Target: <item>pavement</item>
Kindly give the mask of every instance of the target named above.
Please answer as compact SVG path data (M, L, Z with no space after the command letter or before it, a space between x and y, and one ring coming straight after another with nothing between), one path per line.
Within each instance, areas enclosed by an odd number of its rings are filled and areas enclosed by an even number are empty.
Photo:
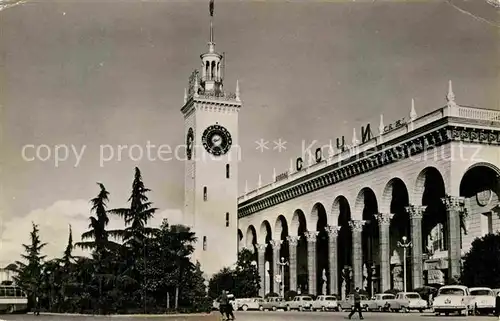
M98 321L102 320L123 321L135 321L148 320L161 321L200 320L202 321L221 320L219 313L214 314L218 317L194 316L187 318L180 316L121 316L87 316L65 315L42 315L38 316L28 315L0 315L0 321L33 321L37 320L44 321ZM248 311L244 312L235 312L236 321L300 321L313 320L324 321L347 320L348 313L344 312L285 312L279 311L273 312ZM382 321L415 321L419 320L430 321L434 320L439 321L444 320L448 321L469 320L479 321L498 320L495 316L470 316L466 317L462 316L436 316L431 313L392 313L368 312L363 314L365 320ZM351 320L360 320L356 314Z

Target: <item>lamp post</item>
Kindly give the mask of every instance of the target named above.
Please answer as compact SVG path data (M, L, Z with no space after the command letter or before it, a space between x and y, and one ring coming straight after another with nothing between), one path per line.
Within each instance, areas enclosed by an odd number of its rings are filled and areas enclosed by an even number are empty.
M408 247L409 249L412 245L411 241L408 241L406 236L403 236L402 238L402 242L398 241L398 246L403 248L403 272L404 278L403 282L404 288L404 292L408 291L407 290L406 283L406 251Z
M284 257L281 257L281 262L278 262L278 264L281 268L280 276L280 287L281 287L280 291L281 297L284 297L284 267L290 263L286 262L285 261Z

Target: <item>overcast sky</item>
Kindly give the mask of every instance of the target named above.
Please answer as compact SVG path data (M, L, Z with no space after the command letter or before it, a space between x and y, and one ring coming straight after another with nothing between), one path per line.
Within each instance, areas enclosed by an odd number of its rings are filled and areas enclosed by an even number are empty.
M26 2L0 11L0 170L0 266L18 259L22 243L27 242L32 220L41 225L43 241L50 242L45 252L50 256L62 254L67 238L68 224L72 224L77 241L88 223L88 201L98 193L96 182L102 182L110 192L111 207L124 206L131 190L134 165L141 168L146 186L152 189L149 197L160 209L155 224L165 217L178 222L183 202L183 161L132 160L126 149L117 160L117 146L139 144L145 151L149 140L151 145L167 144L173 148L184 142L183 119L180 110L190 73L200 65L199 55L206 50L209 32L208 1L50 1ZM444 105L448 79L452 79L458 103L499 110L499 27L498 10L482 1L381 1L252 1L215 1L215 40L218 51L227 53L225 89L233 92L238 78L244 104L240 114L240 143L242 150L239 184L242 193L247 180L250 188L255 187L260 172L265 183L272 179L273 167L279 173L288 169L290 159L300 155L303 141L308 146L316 139L318 146L344 134L350 142L353 129L370 122L376 134L381 112L388 123L409 115L411 98L415 98L417 114L421 115ZM53 153L47 161L22 159L23 146L51 146L62 144L69 147L69 158L56 166ZM100 164L101 145L114 146L114 159ZM273 150L273 140L286 140L286 150ZM269 140L268 150L258 151L255 140ZM28 159L36 155L34 149L26 149ZM82 154L78 164L74 151Z

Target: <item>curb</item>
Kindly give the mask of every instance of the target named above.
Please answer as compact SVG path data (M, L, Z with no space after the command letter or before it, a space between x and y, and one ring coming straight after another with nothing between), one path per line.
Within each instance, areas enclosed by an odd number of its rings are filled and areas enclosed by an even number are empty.
M40 312L40 315L51 316L66 316L70 317L74 316L81 317L87 317L110 318L182 318L203 317L201 318L211 317L215 315L214 313L206 314L201 313L193 314L125 314L103 315L87 314L65 313L60 313ZM30 312L26 314L32 315L35 313ZM0 321L5 321L7 320L0 319Z

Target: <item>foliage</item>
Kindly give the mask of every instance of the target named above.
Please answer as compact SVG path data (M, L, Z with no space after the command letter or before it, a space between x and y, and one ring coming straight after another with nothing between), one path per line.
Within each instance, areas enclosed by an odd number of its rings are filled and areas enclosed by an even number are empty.
M431 293L434 298L437 293L437 289L435 287L429 286L424 286L422 287L416 288L414 291L418 293L422 298L422 299L427 301L428 300Z
M286 301L290 301L291 300L296 296L299 294L295 291L291 290L284 292L284 298Z
M265 296L265 298L278 297L279 297L279 294L274 292L269 292L271 293L267 293Z
M398 293L402 291L403 290L397 289L388 289L390 290L386 290L384 293L396 295Z
M209 282L209 295L213 300L221 294L222 290L226 290L233 294L237 298L242 298L257 297L260 287L260 278L257 266L253 259L253 255L248 249L243 249L238 256L238 260L234 269L228 267L224 268L212 277Z
M481 238L477 238L472 242L470 251L466 254L464 258L463 273L461 278L464 285L471 287L474 286L483 286L493 288L500 288L500 233L495 234L488 234Z
M91 200L91 215L89 219L89 230L82 234L80 242L73 243L72 227L69 226L68 242L60 258L44 261L41 251L45 244L40 241L37 225L33 224L30 245L24 245L26 253L23 257L28 263L19 262L17 283L26 290L31 297L37 296L42 310L55 312L103 314L118 313L166 313L175 310L179 312L210 311L212 301L206 296L202 267L189 261L194 249L195 235L188 227L180 225L169 225L165 219L160 228L152 228L147 225L156 211L145 195L149 190L144 185L139 169L135 167L135 174L128 208L108 210L109 193L103 184L98 183L100 190L97 196ZM109 214L121 215L125 224L124 230L108 230ZM77 247L91 251L91 257L75 257L72 250Z
M41 251L46 245L46 243L42 243L40 239L38 225L32 222L32 230L30 233L30 238L31 242L29 245L23 244L26 254L21 255L23 259L27 261L26 264L20 261L15 262L18 268L18 273L14 278L15 283L22 287L27 293L31 305L35 300L35 298L38 294L40 286L42 273L42 266L45 256L41 255Z

